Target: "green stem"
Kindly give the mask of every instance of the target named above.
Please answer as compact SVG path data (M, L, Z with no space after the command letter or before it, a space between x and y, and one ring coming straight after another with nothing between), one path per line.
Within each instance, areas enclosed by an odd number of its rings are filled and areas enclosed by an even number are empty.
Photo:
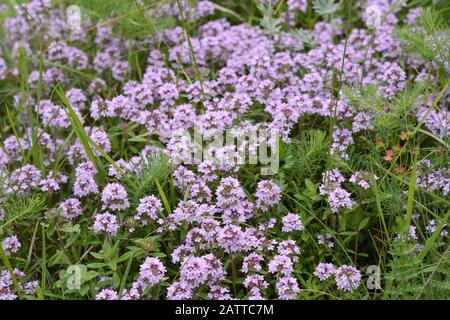
M236 268L234 255L230 254L231 260L232 278L232 284L233 288L234 296L237 296L236 281L237 283L237 273Z
M14 274L14 272L12 268L6 253L1 245L0 246L0 255L1 255L7 269L11 276L11 279L13 283L15 289L18 295L18 297L21 301L23 299L23 295L19 287L17 279Z

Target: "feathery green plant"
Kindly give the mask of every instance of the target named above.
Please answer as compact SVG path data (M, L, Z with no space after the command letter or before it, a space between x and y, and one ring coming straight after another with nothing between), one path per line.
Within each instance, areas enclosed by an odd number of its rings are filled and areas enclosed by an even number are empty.
M46 197L40 194L31 194L33 195L20 197L14 195L7 198L5 202L1 205L4 213L4 220L0 224L0 230L12 224L21 224L26 219L36 218L37 215L46 209Z
M127 177L123 182L127 188L128 193L129 193L132 206L137 206L139 199L156 192L158 190L157 183L164 183L168 177L170 168L168 162L168 157L164 154L158 151L157 153L149 155L142 159L141 163L137 169L126 173Z
M313 129L315 130L308 130L303 132L299 140L293 139L292 143L286 147L285 165L281 168L285 173L297 181L301 181L305 178L309 178L318 173L324 160L325 160L328 149L328 143L327 134L325 131Z
M401 41L406 51L413 55L417 55L429 62L433 61L438 63L443 66L450 61L450 55L447 48L450 43L450 36L448 26L445 19L443 19L440 13L432 8L426 8L421 10L421 14L416 24L409 26L405 26L401 27L396 30L396 35Z

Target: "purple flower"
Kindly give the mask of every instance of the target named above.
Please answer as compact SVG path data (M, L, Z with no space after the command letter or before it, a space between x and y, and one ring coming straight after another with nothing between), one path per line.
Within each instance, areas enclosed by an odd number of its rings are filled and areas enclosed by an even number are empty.
M213 285L210 287L210 291L208 294L208 298L212 300L231 300L232 298L229 292L229 289L218 285Z
M108 233L112 235L116 235L119 227L116 216L108 213L105 213L101 214L96 214L95 217L95 221L93 227L95 233L101 232L102 231Z
M233 224L229 224L219 229L217 239L219 245L226 251L231 252L235 252L241 249L244 245L245 236L240 227Z
M201 181L200 182L194 183L191 187L189 197L190 195L190 198L194 199L199 202L207 202L211 200L211 191L209 187L207 186L205 182Z
M16 290L14 286L10 272L6 269L2 269L0 272L0 300L13 300L17 299ZM16 267L13 271L13 273L18 282L18 286L20 290L22 290L25 295L33 295L39 283L38 281L34 281L24 282L25 274Z
M250 291L251 293L248 298L248 300L265 300L263 296L262 296L260 291L257 287L253 287Z
M336 268L333 264L329 263L319 263L316 268L314 274L316 276L321 280L319 281L323 281L327 279L331 276L335 274L336 270Z
M118 300L118 297L117 292L111 289L102 289L96 296L96 300Z
M201 249L205 249L208 242L207 237L209 236L208 235L207 231L203 229L198 227L194 227L189 230L186 235L185 241L186 245L194 247L194 249L199 248Z
M66 92L66 96L70 104L73 108L79 109L81 110L85 108L85 105L87 101L87 99L82 90L77 88L72 88Z
M276 290L280 299L285 300L291 300L295 299L297 295L300 290L298 283L296 279L290 276L287 276L279 278L276 284Z
M352 195L340 186L345 180L344 178L338 170L339 169L333 169L328 171L323 174L323 179L319 189L321 195L328 195L328 202L331 208L332 212L336 213L340 211L341 208L352 208L353 202L350 197Z
M430 220L425 228L427 232L432 233L434 233L435 232L437 228L437 224L436 220L432 219L433 220ZM443 228L440 234L443 237L447 237L448 235L448 231L444 228L446 228L446 225L444 223Z
M289 232L297 230L300 231L304 229L304 228L300 219L300 216L297 214L289 213L281 219L283 224L282 228L282 232Z
M331 211L335 213L339 212L341 208L346 208L351 209L353 205L353 202L350 197L352 195L344 189L340 188L338 188L331 192L328 198L328 201L330 205L331 209Z
M52 193L59 190L60 188L59 184L56 179L50 178L46 178L48 179L42 179L40 182L40 188L43 192L47 192Z
M164 83L157 91L158 95L165 104L172 105L177 98L178 100L179 93L177 88L175 84L169 83Z
M183 166L178 166L174 171L174 179L175 177L174 185L182 190L186 190L187 186L193 184L196 180L195 174L190 170Z
M187 300L192 298L193 294L193 290L191 286L185 282L181 281L177 281L179 282L175 282L170 285L167 291L167 295L168 299L173 300Z
M206 267L208 272L208 278L207 278L209 285L214 284L224 280L226 275L226 273L223 267L221 260L211 253L207 254L202 256L202 257L206 263Z
M31 165L26 165L14 170L11 174L9 181L9 186L12 192L13 190L20 193L23 193L33 188L38 186L41 179L41 173L35 166Z
M108 208L114 211L117 210L122 210L126 209L130 206L129 203L127 194L125 188L121 185L117 183L108 183L105 187L102 193L102 201L104 209Z
M119 81L123 81L128 70L129 66L128 62L126 61L116 61L113 65L111 71L112 69L112 76L115 80Z
M217 169L215 165L212 161L208 160L204 161L198 165L197 169L202 175L202 179L203 179L207 182L213 181L218 177L215 173L216 169Z
M89 135L91 140L101 148L105 153L109 153L111 150L111 144L108 138L108 135L97 127L93 127L91 128L87 128L86 130ZM93 148L94 152L97 156L101 156L101 153L95 148Z
M4 60L5 59L0 58L0 80L4 80L6 78L6 74L8 70L8 68Z
M383 66L384 70L381 77L381 80L384 84L384 92L388 97L392 99L398 91L404 90L406 83L406 74L402 68L395 62L384 62Z
M348 291L352 291L358 288L360 284L361 280L361 275L359 271L355 267L348 265L343 265L336 269L335 274L335 278L338 288L342 290Z
M86 196L92 193L96 194L97 192L98 194L98 187L94 178L92 175L83 174L79 174L76 178L74 185L74 194L80 197Z
M263 180L258 183L257 187L256 196L257 200L256 201L256 207L264 211L268 211L270 207L278 203L281 199L281 191L278 185L276 185L273 181L269 180Z
M43 123L49 124L54 127L59 128L59 127L64 128L68 128L70 125L70 121L64 109L59 106L55 105L49 100L42 100L40 103L39 112ZM74 109L75 113L79 116L81 116L78 109Z
M275 218L270 218L269 220L265 222L260 224L258 228L259 230L263 231L267 231L273 228L275 225L277 221Z
M70 146L68 151L67 153L68 159L70 164L73 164L78 161L83 161L88 160L88 156L84 149L83 145L79 142L76 142Z
M76 169L74 188L74 194L80 197L88 195L92 193L97 194L98 192L98 187L95 181L94 177L97 171L95 167L91 162L87 161L87 162L80 163Z
M296 244L294 240L289 239L287 240L281 241L278 246L278 253L282 255L290 257L293 261L293 262L297 262L298 260L298 256L300 253L300 249Z
M333 241L332 242L333 236L332 234L321 234L317 236L318 242L320 244L324 245L329 248L332 249L335 245Z
M180 245L173 251L171 257L172 257L172 261L174 264L182 261L188 256L195 252L195 247L188 245Z
M154 285L162 280L166 271L166 268L158 258L151 257L147 257L143 263L140 267L139 279L150 285Z
M253 214L253 205L248 201L246 197L245 192L237 179L231 177L227 177L222 179L219 185L216 190L217 202L217 206L223 210L223 216L228 219L236 220L240 221L244 221Z
M292 259L287 256L281 255L277 255L269 262L268 267L268 269L270 273L280 273L285 276L290 276L293 270L293 264Z
M187 201L181 201L179 202L177 207L174 211L169 217L169 218L173 218L175 222L179 224L184 221L192 222L196 221L200 221L203 219L198 215L202 212L200 211L199 210L199 205L195 201L189 200Z
M88 92L91 94L95 94L93 93L100 94L107 89L107 85L105 81L104 80L100 78L95 78L97 79L92 80L90 84L89 85ZM96 120L98 120L97 118Z
M304 12L306 12L307 6L307 0L287 0L287 4L289 9L289 11L298 10Z
M370 172L361 171L357 171L350 177L349 181L360 186L360 187L364 189L368 189L371 186L372 182L372 177L370 173ZM373 179L378 180L378 178L375 174Z
M345 180L345 179L339 171L338 169L333 169L331 170L326 172L322 174L323 178L322 183L319 188L320 194L324 195L328 194L337 188L341 186L341 185Z
M197 287L208 280L208 268L207 263L203 257L188 256L184 260L181 266L180 273L180 278L182 281L187 283L193 288Z
M137 208L138 215L137 213L134 218L135 220L139 220L143 214L145 214L152 220L156 220L157 218L157 214L163 210L162 204L160 200L154 196L150 195L145 197L141 199Z
M263 276L258 274L254 274L252 275L248 275L244 280L243 284L245 288L250 289L256 288L261 289L266 289L268 286L269 285L267 281L265 281Z
M371 124L372 119L371 115L365 112L360 112L354 116L353 121L352 128L352 132L355 133L359 132L363 130L371 130L375 127Z
M265 261L264 260L262 256L254 252L253 252L246 256L245 256L243 260L242 271L246 273L253 271L254 272L258 272L262 270L261 262Z
M414 241L418 240L418 238L416 232L416 227L412 225L411 225L409 229L408 235L408 239L412 241Z
M300 89L304 92L310 91L314 92L318 92L322 90L323 86L323 80L321 75L317 73L310 73L305 75L303 79L303 83Z
M81 215L82 211L81 204L79 200L75 198L70 198L60 204L60 210L61 208L63 214L67 219L71 220Z
M439 169L433 170L424 176L419 172L417 179L417 183L419 187L424 188L431 192L439 190L446 196L450 193L450 168L443 168Z
M21 160L22 159L21 154L21 148L22 146L22 150L27 150L29 149L29 145L27 141L23 139L18 139L14 136L10 136L3 141L3 142L6 152L9 156L10 159L13 160L17 158L17 160Z
M2 245L3 250L5 251L6 255L10 256L13 253L15 253L20 249L21 245L16 235L12 235L14 236L7 237L3 240Z
M350 130L343 128L344 129L336 128L335 128L333 132L333 143L332 143L330 152L332 155L336 155L341 158L345 160L346 160L350 159L346 152L347 148L354 143L352 136L352 134Z

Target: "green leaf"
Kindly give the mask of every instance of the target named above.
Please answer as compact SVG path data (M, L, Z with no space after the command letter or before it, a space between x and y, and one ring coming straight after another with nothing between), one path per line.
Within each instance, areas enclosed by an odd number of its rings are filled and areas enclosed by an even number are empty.
M87 267L91 269L98 269L103 268L109 265L106 263L89 263L91 264L87 264Z
M345 236L354 236L358 233L355 231L343 231L345 232L341 232L338 234Z
M0 225L0 229L3 229L7 226L11 224L19 224L25 220L36 216L47 208L46 203L46 197L40 194L33 194L27 197L22 197L10 196L7 200L3 205L4 218L2 223Z
M370 217L367 217L361 221L358 228L359 231L363 230L368 224L370 220Z
M339 8L339 4L335 3L334 4L334 0L314 0L313 3L313 7L317 14L318 14L322 16L327 15L333 15Z
M74 110L71 106L69 102L62 89L58 86L55 88L56 92L66 108L66 112L68 116L72 126L86 153L91 162L97 167L100 179L103 184L106 180L106 171L103 165L98 157L96 157L91 147L89 142L91 141L85 130L85 129L77 115Z
M106 257L102 254L101 254L94 252L90 252L90 256L91 255L96 258L102 260L106 259L104 258Z

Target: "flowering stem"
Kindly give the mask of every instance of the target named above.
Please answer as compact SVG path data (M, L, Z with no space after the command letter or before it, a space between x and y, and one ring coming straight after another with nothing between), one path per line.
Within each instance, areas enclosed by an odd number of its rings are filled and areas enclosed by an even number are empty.
M232 276L232 283L234 295L237 296L236 284L237 280L237 275L235 263L235 259L234 256L230 253L231 260Z
M385 235L388 242L389 245L390 243L390 237L385 220L381 204L381 202L378 191L378 186L374 176L372 165L371 166L371 171L373 184L373 188L375 197L377 210Z
M46 289L46 270L47 272L46 265L46 239L45 226L43 225L41 225L42 229L41 228L42 236L42 249L41 268L41 288L43 292L44 293Z
M202 96L204 99L205 94L204 92L204 88L202 78L202 74L201 74L197 63L196 56L195 52L192 45L190 35L189 24L186 19L184 15L182 6L180 0L177 0L177 4L178 6L181 19L182 26L184 31L191 54L194 67L195 70L197 74L201 89Z

